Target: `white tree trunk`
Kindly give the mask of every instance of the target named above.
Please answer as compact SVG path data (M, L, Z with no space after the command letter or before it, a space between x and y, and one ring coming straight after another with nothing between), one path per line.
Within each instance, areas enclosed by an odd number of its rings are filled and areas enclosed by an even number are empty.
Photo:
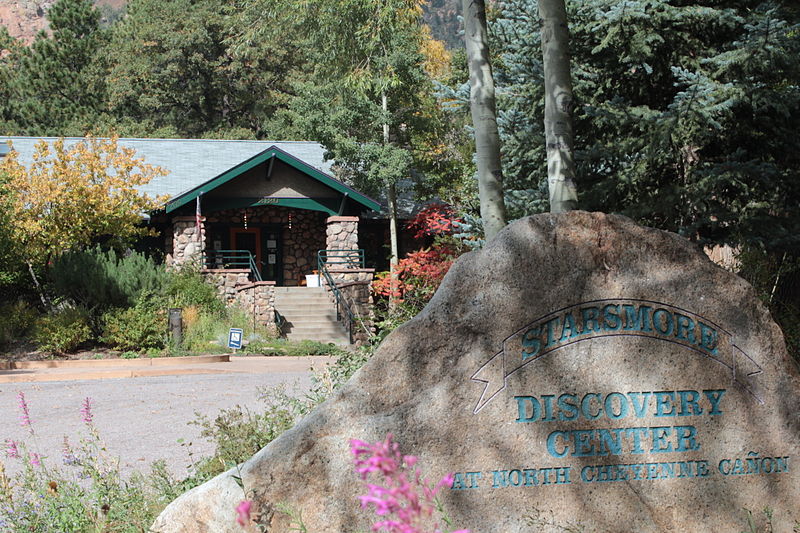
M390 238L390 271L394 276L394 271L397 265L399 253L397 227L397 210L396 185L392 183L388 185L387 192ZM389 124L383 124L383 139L384 145L388 145L390 140L389 137ZM382 108L384 112L388 112L388 99L386 93L382 93Z
M462 0L462 5L465 30L465 40L470 81L470 107L474 127L481 216L487 241L494 237L506 224L500 157L500 142L496 119L495 92L489 52L485 7L484 0Z
M390 248L390 265L391 295L389 299L389 309L394 310L397 304L396 298L394 295L398 286L398 282L396 268L397 268L399 252L397 226L397 208L396 187L396 183L389 183L387 189L387 197L389 216ZM389 123L383 123L383 139L384 145L388 145L390 141ZM385 91L382 95L382 108L385 114L388 110L388 99Z
M541 28L543 60L545 83L545 127L550 211L554 213L577 209L577 191L575 181L575 168L573 152L572 104L573 100L570 71L570 60L568 50L569 35L565 4L565 0L539 0L538 5Z

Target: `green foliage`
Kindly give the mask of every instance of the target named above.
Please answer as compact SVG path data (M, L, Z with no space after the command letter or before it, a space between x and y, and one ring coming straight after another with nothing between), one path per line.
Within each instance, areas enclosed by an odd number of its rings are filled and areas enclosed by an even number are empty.
M300 403L280 389L275 389L274 393L261 399L267 404L264 411L255 413L239 406L221 411L213 420L205 416L197 415L197 419L189 424L199 425L201 429L200 435L215 444L214 455L200 461L193 466L198 484L243 462L295 424L300 415L305 411Z
M204 312L220 316L225 313L225 304L220 298L215 288L204 280L203 276L196 270L185 268L177 272L173 271L169 273L168 279L163 291L165 307L182 308L194 306Z
M128 352L140 352L152 349L159 349L164 347L167 333L166 312L156 306L152 300L145 295L132 307L121 309L112 309L102 316L103 334L101 341L116 349Z
M243 2L232 0L175 0L168 2L157 0L130 0L125 17L113 27L111 40L105 51L109 65L107 82L109 111L116 117L115 128L127 135L141 135L144 131L174 137L251 138L275 133L264 129L274 111L285 106L285 87L288 74L301 56L297 52L296 35L287 30L287 24L265 19L263 10L259 12L259 23L270 28L268 39L250 41L236 37L247 27L239 24Z
M0 339L4 339L8 340L25 338L33 329L40 314L37 309L24 300L17 300L17 301L0 305L0 314L3 318L3 322L0 325Z
M92 331L90 325L91 314L85 307L75 306L77 307L65 307L49 314L43 315L35 322L33 338L40 350L48 352L61 353L73 351L92 338Z
M182 487L171 478L163 462L154 464L149 475L136 473L125 479L119 471L119 460L109 456L96 429L84 413L85 429L78 445L74 447L65 436L61 452L46 453L38 448L35 438L31 443L14 442L8 461L19 461L22 470L11 478L0 468L0 521L3 525L3 531L18 532L37 532L66 531L75 532L102 531L110 533L131 533L145 531L167 504L178 495ZM51 456L63 457L63 465L49 462Z
M14 192L7 182L8 178L4 173L0 172L0 302L8 292L10 296L19 291L19 286L24 278L23 262L19 252L18 242L14 234L11 218Z
M299 356L322 355L337 355L341 354L345 351L332 343L325 343L311 340L291 341L284 339L274 339L272 340L258 340L248 343L243 350L245 353L265 355L266 356Z
M10 51L0 57L0 78L8 83L6 90L8 99L5 103L3 120L16 134L37 135L82 135L93 126L94 120L101 112L101 104L104 98L104 86L97 53L105 37L99 25L100 15L89 0L58 0L47 12L51 33L41 32L30 47L21 46L6 39L3 47Z
M800 244L798 139L794 132L800 110L800 67L796 60L800 45L796 35L800 17L784 3L758 0L677 2L672 0L594 1L567 3L569 12L578 176L582 208L624 213L652 226L673 231L703 243L747 243L773 250L796 250ZM519 191L519 198L529 211L541 210L545 160L542 127L543 106L540 38L538 28L536 0L511 0L502 4L501 15L493 27L502 49L497 74L502 91L501 134L504 140L504 169L508 189Z
M738 274L752 284L761 300L769 309L773 318L782 329L789 353L800 363L800 296L800 257L783 254L771 254L755 247L743 247L737 255Z
M134 251L120 256L113 250L104 251L98 246L93 249L68 252L61 255L54 260L49 272L53 291L57 297L64 298L91 309L103 310L114 307L127 307L135 305L144 293L158 293L167 282L168 276L162 267L146 256Z
M308 2L302 15L309 64L315 65L311 75L298 79L292 86L297 97L291 99L288 111L282 115L301 137L319 140L328 150L328 157L336 159L338 176L369 194L380 195L389 187L400 185L407 187L415 173L421 177L419 190L427 196L443 190L449 197L456 188L452 183L463 178L465 155L453 146L463 139L449 134L454 128L449 115L443 113L435 101L433 80L422 67L427 57L422 54L429 35L420 26L421 11L416 3L405 0L379 1L321 0ZM384 126L388 128L388 139L384 139Z

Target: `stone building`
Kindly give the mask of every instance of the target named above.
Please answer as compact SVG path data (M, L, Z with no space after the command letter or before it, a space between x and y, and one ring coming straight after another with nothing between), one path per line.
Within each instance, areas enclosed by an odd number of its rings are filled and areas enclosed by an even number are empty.
M289 319L289 335L338 341L363 339L369 330L370 300L368 287L375 269L366 268L365 255L375 257L384 243L375 239L374 217L369 221L370 231L365 243L359 239L359 230L364 214L381 212L381 204L364 194L334 178L322 145L311 142L235 141L174 139L119 139L120 146L133 149L148 163L169 171L140 189L151 196L170 196L163 210L149 214L148 223L161 234L166 265L176 269L195 264L208 276L228 302L250 309L260 322L268 324L283 316ZM307 312L289 316L299 307L323 307L319 300L308 300L312 293L326 291L342 322L356 322L345 337ZM9 141L23 164L30 164L37 138L0 137L0 145ZM67 147L82 140L75 138L64 140ZM321 287L316 291L291 289Z

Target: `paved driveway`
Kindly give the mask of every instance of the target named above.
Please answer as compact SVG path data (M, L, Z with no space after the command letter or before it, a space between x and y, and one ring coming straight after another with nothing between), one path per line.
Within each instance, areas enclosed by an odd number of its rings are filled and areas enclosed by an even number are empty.
M174 375L117 379L104 379L0 384L0 439L31 440L27 430L19 425L17 393L23 391L27 400L39 450L52 461L60 463L62 437L67 434L72 442L78 442L84 430L80 409L83 398L90 397L93 401L94 422L107 446L109 453L120 458L121 469L127 473L137 470L147 470L154 460L165 459L171 471L178 476L184 476L192 460L190 452L195 458L211 454L214 446L199 437L200 427L186 424L194 419L196 412L213 418L221 409L240 405L255 411L261 407L258 388L283 384L300 394L308 388L310 381L308 367L312 362L311 358L292 364L274 357L272 362L253 362L243 371L233 373ZM4 459L9 471L15 471L13 459ZM317 367L323 366L320 358L315 358Z

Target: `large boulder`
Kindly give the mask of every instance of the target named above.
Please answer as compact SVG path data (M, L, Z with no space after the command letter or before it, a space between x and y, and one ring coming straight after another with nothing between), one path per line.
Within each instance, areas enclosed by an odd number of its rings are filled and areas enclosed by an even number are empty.
M247 493L268 532L289 532L293 520L278 508L283 504L300 513L309 532L369 531L373 516L359 507L358 496L365 492L353 469L348 440L378 441L391 432L405 453L419 456L419 466L434 478L455 471L455 484L441 495L445 507L456 525L478 533L537 531L686 531L739 532L747 528L748 513L760 529L769 520L774 531L791 531L800 516L800 477L796 465L800 424L798 373L775 323L747 282L713 264L694 245L677 235L636 225L626 217L576 212L529 217L511 224L483 249L458 259L425 311L388 336L373 358L341 390L294 427L241 466L178 498L154 523L154 531L238 531L234 509Z

